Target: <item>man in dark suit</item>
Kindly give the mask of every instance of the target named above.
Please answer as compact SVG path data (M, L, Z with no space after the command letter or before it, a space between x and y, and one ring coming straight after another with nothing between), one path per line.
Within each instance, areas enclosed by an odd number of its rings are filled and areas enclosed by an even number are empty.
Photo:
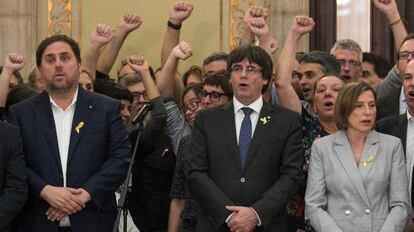
M255 230L272 231L288 231L286 205L297 189L303 177L301 167L303 160L301 131L299 115L289 110L273 106L263 101L262 94L265 90L272 75L272 62L270 56L262 49L253 45L244 45L233 50L228 57L227 68L230 74L230 80L234 93L234 100L222 106L213 107L199 112L195 121L189 153L191 157L184 157L184 163L188 182L191 192L202 207L202 212L197 224L197 231L251 231Z
M414 149L414 60L411 60L406 66L403 81L403 92L406 100L407 106L407 110L404 114L387 117L382 119L376 123L376 129L380 132L395 136L401 139L406 158L407 175L409 178L409 188L411 204L414 205L414 190L413 182ZM409 220L407 231L414 231L414 224L412 220ZM408 55L412 59L414 56L414 52Z
M28 190L26 180L26 176L24 160L20 136L18 128L15 127L7 123L0 121L0 231L10 231L9 224L22 208L26 200Z
M111 231L116 217L116 204L114 192L121 184L126 174L130 152L130 146L127 133L120 117L120 102L113 99L78 88L78 84L80 72L80 53L78 44L69 37L62 35L54 35L42 41L36 52L36 58L37 66L46 85L46 91L14 106L10 110L10 120L20 127L29 179L29 196L24 208L17 219L16 231Z
M404 76L405 70L407 65L414 57L412 53L414 50L414 34L408 34L404 39L398 51L398 60L396 66L391 70L387 76L378 86L376 90L377 94L377 120L381 119L388 116L395 116L400 114L405 111L407 107L406 102L402 93L401 88Z

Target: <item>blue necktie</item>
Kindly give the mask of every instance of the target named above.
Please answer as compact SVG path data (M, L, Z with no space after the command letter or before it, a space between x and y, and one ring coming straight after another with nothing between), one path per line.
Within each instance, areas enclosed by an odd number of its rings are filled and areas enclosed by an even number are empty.
M242 110L243 111L245 115L242 122L240 130L239 139L239 151L240 155L241 167L244 167L245 162L247 157L250 143L252 134L252 125L251 121L250 116L253 110L252 109L247 107L243 107Z

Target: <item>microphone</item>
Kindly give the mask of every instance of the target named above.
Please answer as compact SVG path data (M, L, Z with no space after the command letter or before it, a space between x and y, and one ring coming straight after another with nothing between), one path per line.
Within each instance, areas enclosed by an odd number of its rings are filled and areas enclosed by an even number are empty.
M148 113L151 109L151 104L149 102L145 102L144 104L135 117L131 121L133 125L135 125L140 122L142 122Z

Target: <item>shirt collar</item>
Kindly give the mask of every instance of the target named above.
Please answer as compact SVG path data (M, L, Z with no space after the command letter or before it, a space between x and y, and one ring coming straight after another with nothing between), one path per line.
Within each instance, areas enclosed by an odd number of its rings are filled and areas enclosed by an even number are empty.
M407 108L407 115L406 113L407 117L407 120L409 123L411 118L414 122L414 116L412 116L409 112Z
M245 107L249 107L249 108L253 109L253 111L259 114L261 109L263 105L263 99L261 95L256 101L247 106L243 105L240 101L237 100L235 96L233 96L234 112L236 113L241 110L241 108Z
M405 97L403 88L401 88L400 97L400 102L406 102L406 98Z
M70 104L66 109L66 110L70 108L76 103L78 94L78 90L79 88L77 87L74 95L72 100ZM60 109L61 109L56 103L50 95L49 94L50 103L54 106Z

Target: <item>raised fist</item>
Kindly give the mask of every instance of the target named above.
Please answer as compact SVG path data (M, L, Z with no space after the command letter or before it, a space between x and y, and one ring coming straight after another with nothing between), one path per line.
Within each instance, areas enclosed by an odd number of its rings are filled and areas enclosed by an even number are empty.
M179 25L186 19L190 16L193 9L193 4L185 1L179 1L174 3L173 3L169 11L169 21L174 24L177 25Z
M142 23L142 21L141 17L133 13L131 13L129 12L121 17L119 24L119 27L127 31L128 32L130 32L138 28L139 28Z
M390 16L393 15L398 14L399 16L397 5L395 0L373 0L373 2L375 6L377 9L388 17L392 17Z
M147 62L143 56L139 55L134 55L127 57L127 64L136 72L141 74L149 71L149 66Z
M190 57L192 56L192 50L191 48L186 42L182 41L177 46L173 48L172 53L176 58L180 59L185 60Z
M101 45L103 45L107 43L112 40L113 36L112 29L111 27L105 24L97 24L96 28L92 31L90 38L91 43L97 43Z
M296 16L293 21L292 25L291 30L295 32L299 35L301 36L304 34L308 33L314 29L315 23L313 19L309 17L305 16Z
M262 18L256 18L252 19L249 25L250 31L252 31L256 36L261 37L262 35L266 35L270 34L270 33L269 29L264 19Z
M251 21L256 18L261 18L265 20L267 20L266 19L268 15L268 11L266 8L259 6L250 6L246 12L245 16L244 17L244 22L248 25L250 25Z
M10 53L5 56L3 64L3 71L9 70L10 72L11 73L20 70L24 67L25 64L23 56L19 55L21 54L14 53Z

